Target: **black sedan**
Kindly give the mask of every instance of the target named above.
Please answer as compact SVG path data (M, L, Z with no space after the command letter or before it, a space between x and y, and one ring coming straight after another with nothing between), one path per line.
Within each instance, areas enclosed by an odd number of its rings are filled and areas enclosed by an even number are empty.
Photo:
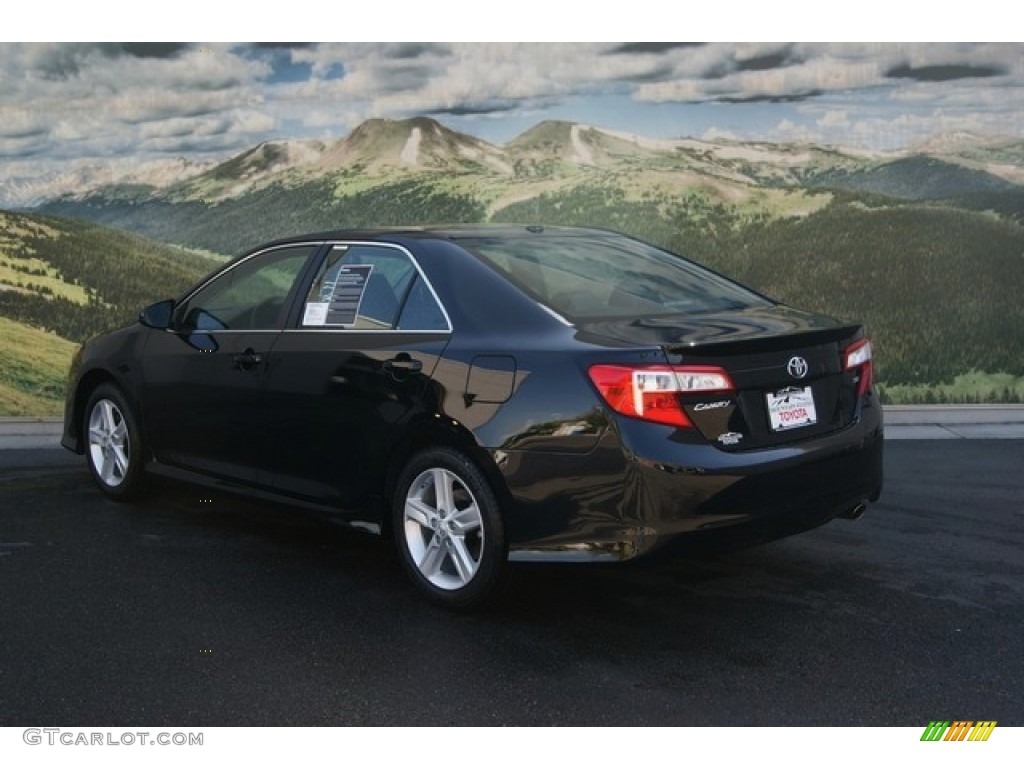
M138 324L88 341L73 360L62 444L84 455L100 490L119 500L137 496L150 472L224 487L331 513L355 527L393 537L412 580L432 599L457 608L477 605L495 592L511 559L624 560L723 535L739 542L760 541L811 528L837 516L856 517L881 493L883 432L880 406L872 388L872 348L861 327L783 306L684 259L622 235L602 231L532 226L471 226L320 233L277 241L234 259L181 297L145 308Z

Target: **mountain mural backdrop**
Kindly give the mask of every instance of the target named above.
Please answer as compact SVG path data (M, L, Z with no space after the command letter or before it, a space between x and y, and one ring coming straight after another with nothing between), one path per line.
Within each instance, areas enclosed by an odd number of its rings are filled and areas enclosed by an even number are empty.
M23 335L45 333L54 343L48 366L20 358L0 377L0 412L57 409L61 395L60 360L76 342L104 326L132 319L142 303L176 293L224 257L284 234L355 227L489 221L597 226L623 231L679 252L792 305L865 322L876 346L881 387L889 401L1020 401L1024 390L1024 141L988 139L965 133L945 135L900 152L874 152L811 144L653 138L571 122L545 120L500 146L448 128L432 118L370 119L337 141L299 140L266 141L220 163L185 158L140 167L121 177L99 168L0 186L0 198L15 210L0 216L0 309L9 356Z

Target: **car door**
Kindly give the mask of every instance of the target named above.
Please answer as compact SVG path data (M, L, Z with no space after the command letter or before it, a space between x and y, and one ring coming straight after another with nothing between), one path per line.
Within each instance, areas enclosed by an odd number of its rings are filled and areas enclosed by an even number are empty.
M273 403L268 409L277 436L273 482L280 492L342 511L359 511L381 484L387 456L416 418L437 412L429 379L450 337L450 322L411 253L397 246L380 243L333 243L326 252L290 325L275 344L267 373L266 390Z
M144 353L142 398L149 443L157 459L166 464L220 478L258 485L261 472L273 450L273 438L268 429L263 388L270 352L281 331L301 275L320 244L303 244L270 249L244 258L197 289L177 305L171 330L152 332Z

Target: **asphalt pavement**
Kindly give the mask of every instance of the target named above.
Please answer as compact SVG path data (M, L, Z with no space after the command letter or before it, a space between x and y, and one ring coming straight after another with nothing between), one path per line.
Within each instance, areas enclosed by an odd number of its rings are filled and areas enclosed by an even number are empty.
M47 444L0 451L0 726L190 725L926 725L930 719L991 719L1003 726L1024 725L1024 472L1024 440L894 440L886 446L886 486L881 500L861 521L835 521L812 532L752 549L636 566L517 565L505 600L483 614L455 615L427 604L412 591L389 544L286 508L252 503L184 485L159 483L148 501L127 505L106 500L92 485L81 458ZM965 425L945 424L954 435Z

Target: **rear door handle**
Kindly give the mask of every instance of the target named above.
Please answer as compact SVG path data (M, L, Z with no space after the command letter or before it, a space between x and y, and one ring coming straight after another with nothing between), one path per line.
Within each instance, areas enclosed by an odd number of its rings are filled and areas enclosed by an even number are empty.
M241 353L233 357L234 366L236 369L249 370L259 365L263 359L261 355L257 353L252 348L248 348Z
M421 361L413 358L404 353L383 362L383 369L389 372L420 372L423 366Z

